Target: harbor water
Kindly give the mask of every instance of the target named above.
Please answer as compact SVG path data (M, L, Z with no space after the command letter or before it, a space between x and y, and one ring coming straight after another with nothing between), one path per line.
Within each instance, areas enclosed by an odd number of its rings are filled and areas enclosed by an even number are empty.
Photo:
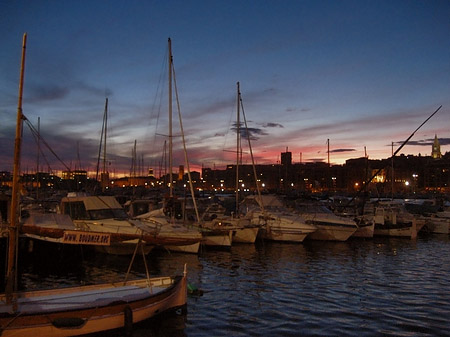
M190 288L199 290L188 297L187 314L176 313L148 321L135 327L133 336L386 336L435 336L450 335L450 241L447 235L426 235L414 240L395 238L351 239L346 242L309 241L299 244L259 242L255 245L235 245L228 251L203 250L199 255L171 253L164 251L152 251L147 258L151 274L155 276L181 273L186 262ZM129 257L98 255L78 262L74 259L62 260L64 253L43 258L39 261L29 259L22 272L22 286L30 289L95 283L123 280L130 261ZM137 257L132 268L133 277L145 277L145 268L141 257ZM94 335L109 337L123 335L123 330Z

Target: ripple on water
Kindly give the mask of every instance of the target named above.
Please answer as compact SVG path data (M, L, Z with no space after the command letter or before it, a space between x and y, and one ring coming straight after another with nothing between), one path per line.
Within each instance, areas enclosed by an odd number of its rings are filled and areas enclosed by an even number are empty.
M188 297L188 311L182 335L193 336L358 336L436 336L446 334L450 329L450 263L450 242L448 236L442 237L430 236L411 240L376 238L372 240L351 240L347 242L306 242L302 244L288 244L270 243L234 246L230 251L204 251L199 255L154 252L147 258L153 275L175 274L181 272L184 264L188 264L188 281L204 291L203 297ZM125 258L104 257L86 261L72 273L37 273L36 268L29 268L23 275L23 282L28 287L52 286L57 282L65 285L122 279L128 267L129 259ZM146 276L141 257L137 258L132 270L134 276ZM152 331L152 336L166 336L174 333L165 328L161 328L156 332Z

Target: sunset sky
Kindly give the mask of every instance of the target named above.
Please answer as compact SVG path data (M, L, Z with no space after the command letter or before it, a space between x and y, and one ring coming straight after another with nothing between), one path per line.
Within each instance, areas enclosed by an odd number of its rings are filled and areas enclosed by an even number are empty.
M157 172L162 160L168 127L167 40L171 38L179 101L190 164L195 171L205 167L223 168L235 161L236 82L240 82L244 109L252 139L252 147L257 164L278 163L281 151L291 150L294 162L327 161L327 139L330 139L330 161L341 165L346 159L363 157L365 148L370 159L388 158L394 141L394 150L430 115L442 104L442 109L417 132L400 153L430 155L435 133L440 140L442 154L450 149L450 0L328 1L277 0L144 1L132 0L24 1L0 0L0 170L12 171L22 35L28 33L23 104L23 113L36 129L40 117L40 132L43 139L70 169L96 170L105 101L109 100L108 114L107 155L109 171L119 174L129 173L135 140L139 161ZM36 171L37 145L28 126L24 124L22 171ZM184 164L176 104L174 102L174 167ZM40 170L64 170L63 164L41 144ZM251 162L245 142L244 163Z

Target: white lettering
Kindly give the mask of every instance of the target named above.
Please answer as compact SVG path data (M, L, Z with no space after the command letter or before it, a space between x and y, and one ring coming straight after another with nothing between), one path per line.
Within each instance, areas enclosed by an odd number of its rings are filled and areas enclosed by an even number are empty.
M100 233L83 232L77 231L65 231L64 233L62 242L69 244L75 244L96 245L110 245L110 234Z

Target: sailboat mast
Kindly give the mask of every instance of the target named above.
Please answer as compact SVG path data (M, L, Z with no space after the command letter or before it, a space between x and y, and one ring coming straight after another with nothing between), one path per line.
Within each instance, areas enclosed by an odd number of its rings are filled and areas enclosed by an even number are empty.
M239 213L239 170L240 150L241 146L240 145L240 84L241 83L237 82L237 111L236 128L237 132L236 151L236 192L235 196L236 202L236 217Z
M391 142L391 153L392 151L391 158L391 198L393 201L394 191L394 142Z
M108 98L106 98L105 102L104 121L104 132L103 151L103 172L105 175L106 171L106 148L107 130L107 122L108 102Z
M171 40L169 37L168 42L168 85L169 85L168 92L168 97L169 103L168 101L169 117L169 196L173 198L173 185L172 187L173 180L172 169L173 165L172 160L173 160L172 155L172 145L173 147L172 138L172 69L173 61L171 45Z
M263 202L262 204L261 192L259 186L259 180L257 176L254 157L250 139L250 135L248 130L248 126L243 105L242 98L240 91L239 92L239 104L241 108L243 117L243 123L245 127L248 144L251 158L252 161L253 173L255 181L255 185L257 190L258 198L261 201L260 206L263 213L265 212ZM242 149L241 152L242 154Z
M330 167L330 141L331 140L327 139L327 157L328 167Z
M22 124L23 120L22 105L23 88L25 64L25 56L27 35L26 32L23 36L23 42L20 74L19 91L17 114L14 160L12 195L10 218L10 223L8 241L8 256L7 263L6 286L5 291L7 295L7 303L12 303L12 293L17 287L16 273L17 273L16 263L17 259L16 252L18 232L19 194L20 157L21 149Z
M36 199L39 200L39 185L40 183L39 172L40 148L40 117L38 117L38 124L37 149L37 156L36 175Z

